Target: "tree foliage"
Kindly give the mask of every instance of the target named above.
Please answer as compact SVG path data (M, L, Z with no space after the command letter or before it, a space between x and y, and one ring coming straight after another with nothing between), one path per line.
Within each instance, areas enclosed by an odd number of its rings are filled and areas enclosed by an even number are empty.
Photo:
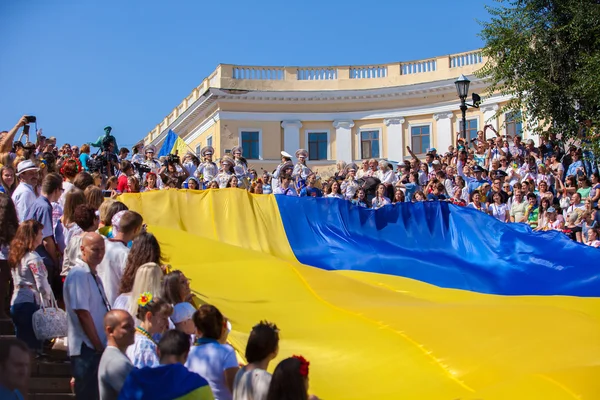
M580 129L582 121L591 120L594 125L600 124L600 0L495 0L500 4L487 7L490 17L489 21L481 23L483 28L480 35L486 43L482 53L489 59L477 75L490 79L489 93L500 93L510 95L514 98L499 112L522 111L524 125L527 129L539 134L550 126L564 137L574 138ZM594 143L598 147L598 137Z

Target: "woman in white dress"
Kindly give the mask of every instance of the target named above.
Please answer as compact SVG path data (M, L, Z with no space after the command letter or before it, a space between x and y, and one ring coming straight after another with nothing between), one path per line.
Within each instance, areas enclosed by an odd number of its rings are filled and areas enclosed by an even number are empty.
M296 183L296 187L300 189L305 186L306 179L312 172L308 166L307 167L306 161L308 158L308 152L304 149L300 149L296 151L295 155L298 161L293 170L292 175Z
M344 196L347 200L353 199L355 194L359 187L359 184L356 176L358 168L355 163L352 163L347 166L346 172L347 171L345 180L341 184L341 189Z
M196 170L194 175L206 186L211 182L218 173L218 167L212 160L214 152L214 148L211 146L206 146L202 148L200 153L202 158L203 158L203 162L199 164Z
M231 177L235 175L234 168L234 160L230 156L224 155L220 161L221 167L221 171L215 176L213 180L219 184L219 188L226 188L229 181Z
M492 197L493 202L489 206L489 210L492 216L498 220L502 222L509 222L509 211L507 205L502 203L502 197L499 192L495 192Z
M339 182L337 180L333 180L331 183L330 187L331 191L330 193L326 195L326 197L344 199Z
M249 188L249 179L248 181L249 174L249 170L247 160L243 156L243 148L239 146L234 146L232 152L234 159L234 172L238 179L241 184L240 186L245 188Z

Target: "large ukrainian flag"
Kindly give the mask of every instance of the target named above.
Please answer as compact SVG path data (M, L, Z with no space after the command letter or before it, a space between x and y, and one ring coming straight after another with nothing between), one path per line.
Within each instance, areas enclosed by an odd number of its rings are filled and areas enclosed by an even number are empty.
M231 343L242 352L252 326L262 318L276 322L281 329L280 358L301 353L311 361L310 391L325 399L600 399L600 251L572 242L558 232L532 234L528 229L501 223L479 212L443 203L404 204L375 211L362 209L336 199L293 198L284 196L252 195L236 188L200 192L168 190L121 196L121 200L144 216L174 267L184 271L201 300L217 305L232 321Z

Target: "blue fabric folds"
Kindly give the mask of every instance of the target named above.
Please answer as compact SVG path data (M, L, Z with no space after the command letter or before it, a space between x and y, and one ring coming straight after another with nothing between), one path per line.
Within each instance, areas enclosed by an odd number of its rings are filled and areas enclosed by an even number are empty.
M370 210L354 206L349 202L332 198L300 198L288 196L276 196L288 240L295 255L301 263L329 270L356 270L407 277L443 287L500 295L547 295L600 296L600 250L573 242L560 232L533 232L525 224L505 224L476 210L457 206L444 202L406 203Z

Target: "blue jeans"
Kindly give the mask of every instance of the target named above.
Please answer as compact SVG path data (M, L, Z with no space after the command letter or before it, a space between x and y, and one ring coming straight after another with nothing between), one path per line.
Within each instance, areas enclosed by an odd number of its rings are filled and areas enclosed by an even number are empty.
M30 349L39 351L41 350L42 342L37 339L34 333L32 321L32 316L39 308L38 304L31 302L25 302L21 303L17 303L11 306L10 312L15 328L16 337L24 341Z
M99 366L101 355L84 343L82 343L80 355L71 357L71 364L72 374L75 380L75 395L77 400L99 400L98 373Z

